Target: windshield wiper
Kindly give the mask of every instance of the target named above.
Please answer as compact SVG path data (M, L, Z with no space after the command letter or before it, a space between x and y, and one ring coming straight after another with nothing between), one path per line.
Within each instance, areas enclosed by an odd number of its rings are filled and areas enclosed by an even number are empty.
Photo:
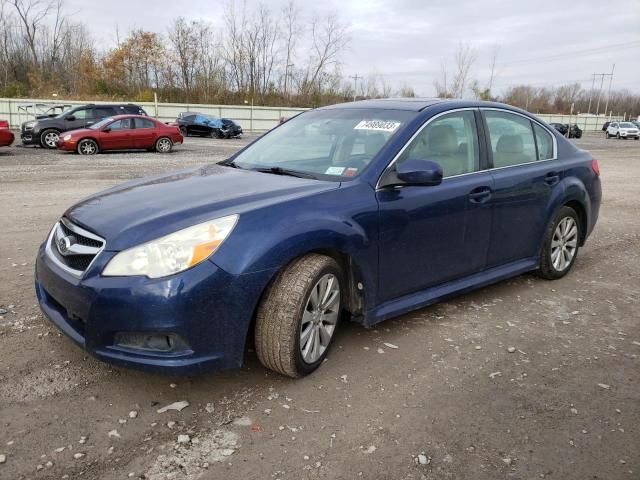
M280 167L275 166L273 167L267 167L253 168L250 170L266 173L270 173L278 175L284 175L302 178L317 179L317 177L309 173L293 170L287 169Z
M234 162L233 160L227 159L217 163L219 164L217 165L225 166L229 166L229 167L241 169L243 167L241 167Z

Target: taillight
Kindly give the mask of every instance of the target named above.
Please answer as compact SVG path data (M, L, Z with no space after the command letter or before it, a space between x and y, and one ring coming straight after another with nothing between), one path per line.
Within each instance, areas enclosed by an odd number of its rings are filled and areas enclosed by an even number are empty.
M600 171L598 163L596 159L592 159L591 166L593 171L598 178L600 175Z

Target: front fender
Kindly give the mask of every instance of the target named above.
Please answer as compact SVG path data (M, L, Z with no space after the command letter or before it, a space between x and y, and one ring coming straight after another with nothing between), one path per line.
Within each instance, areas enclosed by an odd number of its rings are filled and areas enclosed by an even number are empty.
M352 183L348 186L253 211L242 216L233 233L220 250L213 255L212 261L228 272L235 275L265 271L278 271L294 259L313 251L330 250L349 256L359 270L368 293L373 293L378 263L378 220L377 203L369 185Z

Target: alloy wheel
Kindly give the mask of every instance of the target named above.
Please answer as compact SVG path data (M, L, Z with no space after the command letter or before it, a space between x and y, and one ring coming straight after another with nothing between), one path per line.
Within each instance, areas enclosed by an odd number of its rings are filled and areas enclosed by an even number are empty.
M171 148L171 143L168 139L164 138L159 140L157 146L159 151L165 153L163 152L168 152Z
M97 152L97 148L93 142L83 142L80 146L80 153L84 155L92 155L96 153Z
M571 217L564 217L558 224L554 232L551 244L551 259L553 266L557 271L562 272L570 266L576 253L578 245L578 227L576 221Z
M340 309L340 285L336 276L329 273L321 277L312 289L305 307L300 326L299 344L302 357L305 363L312 364L320 359L329 345L336 328Z
M45 135L44 140L45 144L50 148L55 148L57 143L59 139L59 135L55 132L50 132Z

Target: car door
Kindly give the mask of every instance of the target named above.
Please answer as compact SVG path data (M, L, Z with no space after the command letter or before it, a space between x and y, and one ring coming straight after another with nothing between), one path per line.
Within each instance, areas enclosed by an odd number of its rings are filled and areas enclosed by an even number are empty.
M443 113L427 121L404 148L390 169L409 159L433 160L442 166L444 175L442 183L436 186L406 186L377 188L376 195L379 205L380 236L379 241L379 287L382 302L478 272L484 268L491 230L491 210L488 206L493 190L492 174L485 170L486 160L485 144L479 140L478 109L462 109Z
M556 160L556 140L547 128L523 115L501 109L482 109L482 115L485 125L488 151L492 167L491 172L494 182L495 191L489 203L493 208L493 223L491 235L491 242L487 258L487 269L511 262L536 256L548 221L547 207L555 189L562 188L560 182L564 174L561 164Z
M156 132L156 126L151 120L137 117L133 119L135 127L133 131L133 144L135 149L148 149L154 147Z
M117 120L106 127L101 138L100 146L102 150L112 150L133 148L133 140L132 136L133 132L132 118L126 118L124 119Z
M92 121L93 117L93 107L84 107L72 111L68 113L65 117L65 130L73 130L78 129L85 128L90 125L86 122Z

